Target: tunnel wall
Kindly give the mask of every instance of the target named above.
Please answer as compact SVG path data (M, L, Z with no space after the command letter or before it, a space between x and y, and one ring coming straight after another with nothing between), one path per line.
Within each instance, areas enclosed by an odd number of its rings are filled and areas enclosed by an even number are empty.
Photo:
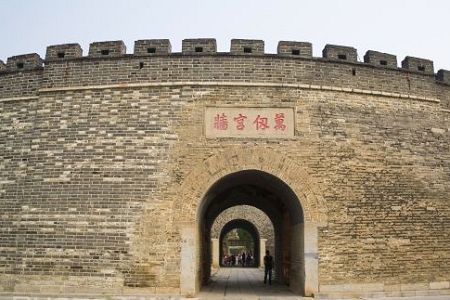
M435 76L431 60L407 58L400 69L392 65L392 56L379 58L380 52L369 53L364 63L356 61L354 48L329 45L322 58L311 57L308 44L281 43L277 54L264 54L262 41L233 40L230 53L216 53L214 45L206 41L187 41L183 53L171 53L166 40L137 41L135 54L129 55L121 42L94 43L86 58L76 44L49 46L45 62L35 55L11 57L0 69L0 293L134 293L138 290L150 293L180 293L180 219L194 219L197 202L186 203L188 209L178 210L177 206L189 192L175 193L183 182L201 180L190 175L197 168L205 168L207 178L214 166L202 166L211 156L224 157L230 152L245 155L247 149L276 156L258 167L283 173L279 161L286 158L310 170L306 177L298 177L298 181L312 181L325 204L327 221L318 232L319 292L324 295L364 295L368 294L393 295L448 294L450 278L449 228L450 158L450 92L448 71L440 70ZM295 137L287 139L205 138L203 113L207 106L295 107ZM306 222L317 212L317 208L307 206ZM224 167L236 164L232 157L222 161ZM377 64L382 60L390 61L388 65ZM243 159L240 168L247 168Z

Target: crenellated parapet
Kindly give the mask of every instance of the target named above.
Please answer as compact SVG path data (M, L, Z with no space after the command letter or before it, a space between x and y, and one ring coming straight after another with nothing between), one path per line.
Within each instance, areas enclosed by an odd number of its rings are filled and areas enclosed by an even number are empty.
M101 60L106 58L111 64L123 60L130 62L134 60L142 60L133 63L135 67L130 66L130 70L126 69L129 63L114 66L119 73L132 72L131 68L136 68L145 72L150 65L155 66L155 62L173 65L168 61L175 62L174 66L178 64L180 59L198 58L204 56L205 61L217 58L216 62L220 63L232 60L237 67L247 64L243 61L248 57L259 58L258 62L253 60L248 64L264 64L261 59L268 60L288 62L298 67L301 63L311 71L321 69L320 75L306 76L310 80L306 82L299 76L301 68L296 72L297 76L292 82L290 76L294 73L285 73L278 67L274 68L280 74L274 74L276 78L280 78L287 83L302 83L317 85L333 85L334 82L327 82L327 74L333 73L332 80L341 79L346 82L355 81L346 76L360 76L361 72L366 76L371 76L370 73L378 69L382 77L387 74L393 78L405 78L401 73L406 72L427 80L435 81L448 85L449 81L448 71L440 70L434 75L433 61L426 59L408 56L403 60L399 68L396 55L371 50L367 51L363 57L363 61L359 61L358 52L354 47L327 44L322 51L322 57L313 57L312 43L297 41L279 41L276 54L266 53L263 40L241 39L231 39L230 52L217 52L217 44L215 39L211 38L183 39L181 53L172 53L172 47L169 39L148 39L135 41L133 54L126 54L126 46L123 41L113 41L95 42L90 44L87 56L83 56L83 50L79 44L73 43L48 46L44 61L37 53L14 56L8 58L6 64L0 61L0 75L10 74L35 70L53 70L52 66L61 62L72 61L72 67L80 61L86 62L99 61L99 68L106 64ZM177 70L178 77L183 80L187 79L182 73L190 68L183 66L182 70ZM221 75L213 74L212 78L220 78L224 72L216 71ZM93 85L95 78L90 78L86 85ZM163 81L174 80L178 79L172 76L168 79L163 77ZM241 75L235 76L230 75L231 79L239 79ZM203 73L201 78L207 78L208 73ZM408 82L407 89L415 88ZM215 69L208 69L208 72L214 73ZM104 71L100 76L109 76ZM124 74L124 79L132 76ZM116 77L113 82L121 82ZM72 76L84 76L76 73ZM256 82L260 78L251 78ZM151 64L148 59L155 59ZM359 89L366 87L355 86ZM418 91L421 86L416 86ZM396 92L394 89L388 92ZM378 88L383 91L383 87Z
M57 61L84 58L120 57L126 55L126 46L123 41L91 42L87 57L83 57L83 51L80 45L76 43L47 46L45 62ZM136 41L134 45L134 56L168 55L172 53L171 42L167 39L148 39ZM8 57L6 65L0 61L0 71L20 71L30 70L42 67L44 61L36 53ZM314 59L312 52L312 44L308 42L288 41L279 41L277 49L277 55L292 58L307 58ZM353 63L358 63L358 54L355 48L347 46L326 44L322 52L322 58L332 61L337 61ZM186 39L182 41L182 54L212 54L217 53L217 47L216 40L211 38L200 38L196 39ZM230 55L264 55L264 41L260 40L240 39L231 39ZM393 69L398 68L396 55L370 50L364 56L363 63ZM434 74L433 61L426 59L407 56L401 63L400 69L425 74ZM437 76L438 81L443 76Z

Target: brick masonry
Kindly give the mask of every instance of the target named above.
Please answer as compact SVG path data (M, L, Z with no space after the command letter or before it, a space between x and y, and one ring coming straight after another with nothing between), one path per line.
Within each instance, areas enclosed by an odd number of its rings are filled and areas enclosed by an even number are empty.
M412 58L404 59L403 68L356 62L354 48L331 46L325 59L305 56L264 54L263 41L234 40L231 53L172 53L166 40L138 44L139 55L125 54L125 45L120 42L93 43L87 57L79 57L82 50L72 43L70 55L42 62L36 55L16 56L0 67L0 291L6 293L180 293L180 220L194 220L199 198L189 197L195 188L204 193L209 187L199 183L254 161L253 167L270 170L293 185L307 181L311 189L299 196L305 211L305 221L327 220L319 230L319 291L325 295L379 293L390 295L449 293L450 269L449 195L450 191L450 89L446 70L433 74L431 61ZM296 130L294 139L206 139L203 132L203 113L206 105L296 107ZM147 45L156 45L157 53L143 56ZM211 161L221 168L210 175ZM49 58L59 53L50 47ZM339 58L341 50L350 61ZM244 53L244 48L251 48L252 53ZM235 165L234 156L243 163Z

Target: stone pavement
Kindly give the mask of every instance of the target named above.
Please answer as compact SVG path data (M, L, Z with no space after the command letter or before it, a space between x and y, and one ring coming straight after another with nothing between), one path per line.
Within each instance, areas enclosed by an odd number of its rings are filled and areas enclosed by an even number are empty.
M264 270L253 268L221 268L212 276L211 281L208 285L204 286L198 296L198 298L202 300L211 299L215 300L222 299L232 300L243 299L255 300L259 299L263 300L286 299L312 299L310 298L304 298L294 294L289 290L287 286L274 282L271 285L263 283Z

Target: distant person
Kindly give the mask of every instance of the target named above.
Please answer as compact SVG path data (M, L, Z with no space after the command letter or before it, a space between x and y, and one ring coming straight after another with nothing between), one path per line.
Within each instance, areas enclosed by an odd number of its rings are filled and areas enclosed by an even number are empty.
M246 264L247 266L251 266L253 258L252 258L251 254L248 253L246 259Z
M245 267L246 261L246 255L244 251L242 254L241 263L242 263L242 267Z
M269 283L269 285L271 285L272 279L273 260L273 257L271 256L269 251L267 249L266 254L264 257L264 283L265 285L267 281L267 277L268 277Z

